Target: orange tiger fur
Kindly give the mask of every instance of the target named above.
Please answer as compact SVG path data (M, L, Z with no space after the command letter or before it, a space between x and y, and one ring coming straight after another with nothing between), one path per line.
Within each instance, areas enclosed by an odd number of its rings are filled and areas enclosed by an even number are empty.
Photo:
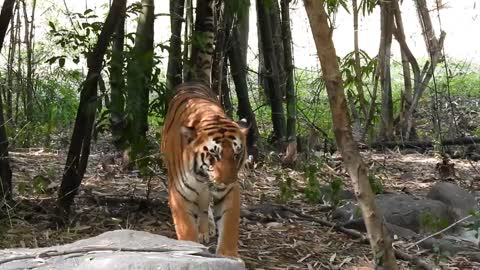
M161 149L168 172L169 184L169 200L178 240L184 240L208 242L209 238L215 233L215 223L217 223L218 233L217 254L228 256L238 257L239 220L240 216L240 190L237 178L238 172L244 163L246 154L246 136L248 128L241 126L227 117L213 92L207 87L200 83L186 83L177 87L176 96L170 101L162 136ZM214 221L210 210L210 200L213 198L213 211Z

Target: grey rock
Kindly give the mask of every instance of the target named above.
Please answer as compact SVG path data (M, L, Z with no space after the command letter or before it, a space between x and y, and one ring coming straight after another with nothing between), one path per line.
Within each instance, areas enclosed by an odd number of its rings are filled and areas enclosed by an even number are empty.
M27 269L34 269L45 270L49 269L68 270L98 270L102 269L115 270L133 269L178 270L224 270L244 270L245 266L241 261L209 254L205 246L194 242L174 240L163 236L140 231L126 230L119 230L104 233L92 238L80 240L70 244L45 248L29 249L12 249L0 250L0 270ZM22 256L29 256L43 254L48 251L65 252L69 254L36 258L20 259L9 262L1 263L7 259ZM158 250L155 252L121 251L100 251L101 248L119 249L123 248L149 250ZM86 248L98 248L98 251L90 252L74 252Z
M447 182L438 182L432 187L427 195L427 198L440 201L447 205L455 214L455 219L460 219L469 215L471 211L478 210L477 203L475 199L475 195L469 192L455 184Z
M387 222L410 230L416 233L428 232L439 228L433 228L432 223L443 224L451 224L453 221L453 216L446 205L440 201L428 199L422 199L406 194L381 194L376 196L375 202ZM350 223L355 224L357 220L362 220L361 212L356 203L350 202L345 205L335 210L332 217L342 223Z

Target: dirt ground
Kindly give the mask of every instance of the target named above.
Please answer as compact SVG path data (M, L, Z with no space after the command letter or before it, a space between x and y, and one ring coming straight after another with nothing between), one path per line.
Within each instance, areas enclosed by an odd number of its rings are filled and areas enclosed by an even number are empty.
M52 222L52 211L65 160L65 152L43 149L20 149L11 153L16 198L16 204L12 206L7 218L0 221L0 248L27 247L42 247L68 243L107 231L126 228L151 232L175 238L167 202L164 171L159 170L157 174L147 179L138 178L139 171L123 170L118 157L114 156L108 147L96 145L90 159L88 171L74 205L72 223L68 228L56 228ZM325 205L308 203L302 190L305 186L304 172L279 167L273 162L267 161L245 171L242 178L243 196L240 245L240 254L248 269L369 269L371 256L369 246L349 236L304 217L299 216L285 209L293 209L308 216L329 220L331 208ZM381 181L386 192L408 192L419 195L425 194L429 187L437 181L435 166L439 159L427 154L390 152L379 153L364 152L363 156L371 169ZM418 256L441 269L480 269L480 265L467 261L461 257L446 257L411 248L408 253ZM480 191L480 162L454 159L458 183L472 190ZM349 180L338 158L333 157L316 173L323 184L333 177L345 178L346 188L350 188ZM286 208L278 208L281 187L278 183L288 178L294 182L293 197L285 204ZM397 240L394 244L396 248L403 250L409 243ZM415 269L407 262L398 260L402 269ZM38 183L43 183L40 192ZM209 246L214 247L214 240Z

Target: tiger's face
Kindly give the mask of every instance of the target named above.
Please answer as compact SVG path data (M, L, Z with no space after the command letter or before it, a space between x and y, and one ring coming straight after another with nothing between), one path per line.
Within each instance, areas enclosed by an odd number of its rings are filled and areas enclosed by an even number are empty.
M183 157L191 159L191 167L196 179L201 182L212 182L218 184L229 184L235 182L237 179L238 172L244 164L246 153L246 136L249 129L238 126L234 128L219 128L215 130L197 131L189 127L182 127L182 134L186 141L185 152L188 156Z

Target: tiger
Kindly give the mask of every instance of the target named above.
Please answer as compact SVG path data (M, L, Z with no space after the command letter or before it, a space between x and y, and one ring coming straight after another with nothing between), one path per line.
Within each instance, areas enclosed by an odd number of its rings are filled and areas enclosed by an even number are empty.
M246 155L246 138L248 131L246 121L235 122L226 115L216 96L211 89L202 83L196 82L188 82L177 86L175 95L169 103L168 109L163 129L161 143L161 150L167 171L168 181L168 196L177 238L183 240L208 243L210 238L214 236L218 227L218 236L216 254L225 256L238 258L238 250L240 211L240 187L237 180L239 171L244 164Z

